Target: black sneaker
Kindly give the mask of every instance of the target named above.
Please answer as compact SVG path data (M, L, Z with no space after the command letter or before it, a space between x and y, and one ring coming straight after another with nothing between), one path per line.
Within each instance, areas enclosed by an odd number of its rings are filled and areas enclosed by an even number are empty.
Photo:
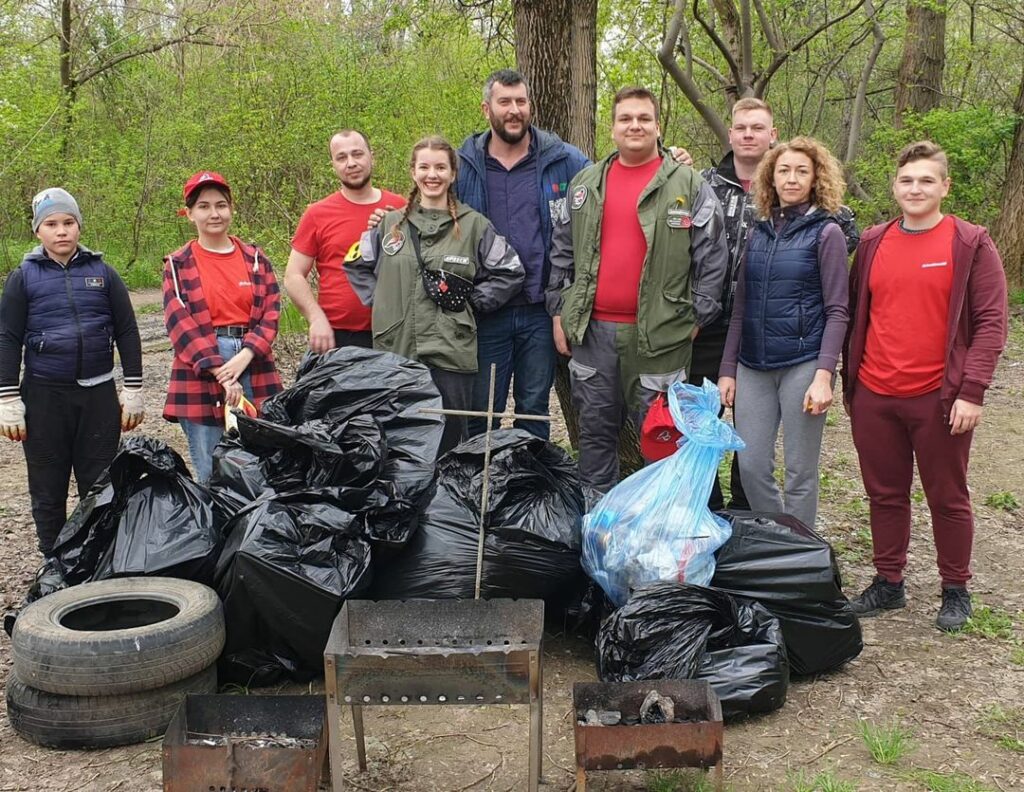
M964 587L943 587L942 592L942 603L936 621L936 626L942 631L953 631L961 629L972 615L972 606L969 591Z
M877 615L880 611L904 608L906 604L905 590L903 582L896 584L888 582L885 578L876 575L872 583L857 597L851 601L852 610L860 617L869 617Z

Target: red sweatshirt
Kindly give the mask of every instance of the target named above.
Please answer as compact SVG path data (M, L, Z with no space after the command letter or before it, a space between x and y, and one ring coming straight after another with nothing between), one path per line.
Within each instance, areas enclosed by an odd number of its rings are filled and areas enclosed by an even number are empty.
M961 399L976 404L983 404L985 390L991 383L999 356L1005 346L1008 330L1008 306L1005 274L999 254L985 228L954 217L955 227L953 242L953 278L946 335L945 365L940 393L943 409L948 414L954 400ZM845 401L849 401L857 384L871 313L870 295L868 285L873 259L883 236L896 220L873 227L863 232L850 275L850 322L844 347L842 376ZM907 333L915 333L915 328L907 327ZM908 301L916 298L913 294L907 294Z

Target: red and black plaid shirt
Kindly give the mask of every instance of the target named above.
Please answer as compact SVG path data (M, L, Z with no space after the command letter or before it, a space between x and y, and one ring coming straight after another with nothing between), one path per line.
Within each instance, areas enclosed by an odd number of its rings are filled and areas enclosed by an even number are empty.
M225 363L218 350L217 340L190 243L165 259L163 286L165 322L175 355L173 361L168 392L163 415L165 419L175 421L182 418L210 425L224 424L224 389L208 371ZM270 261L260 249L232 236L232 241L240 249L251 274L252 304L247 332L242 340L242 345L252 350L254 357L248 368L257 409L263 400L283 389L281 379L276 370L271 347L277 332L280 307L279 289Z

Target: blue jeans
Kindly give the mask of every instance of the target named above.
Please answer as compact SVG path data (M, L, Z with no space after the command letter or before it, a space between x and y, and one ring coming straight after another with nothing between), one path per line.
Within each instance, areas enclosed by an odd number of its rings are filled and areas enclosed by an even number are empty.
M224 425L210 425L186 419L178 419L188 442L190 457L197 481L203 484L207 484L212 472L212 456L213 450L224 434ZM217 336L218 351L225 361L234 357L242 348L242 338ZM239 379L246 397L252 400L253 394L249 372L245 371Z
M553 340L552 321L543 304L506 306L492 313L477 315L478 371L473 390L473 411L486 411L491 363L496 364L494 412L505 412L511 380L516 413L530 415L548 415L549 394L554 380L556 353ZM549 423L545 421L515 421L515 426L545 440L549 439L550 431ZM468 423L469 436L482 434L487 426L484 418L471 418ZM491 428L498 428L500 421L496 419Z

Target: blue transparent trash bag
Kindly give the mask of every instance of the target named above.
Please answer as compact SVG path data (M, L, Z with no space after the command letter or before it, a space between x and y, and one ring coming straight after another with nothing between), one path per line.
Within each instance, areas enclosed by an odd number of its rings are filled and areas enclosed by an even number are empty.
M632 589L644 584L662 580L708 586L714 573L714 553L731 535L730 523L709 511L708 501L716 472L725 451L742 449L745 445L733 428L719 418L720 402L718 387L706 379L701 387L680 383L672 384L666 398L675 426L683 434L673 455L647 466L613 487L583 519L583 566L588 575L601 586L616 606L624 605Z

